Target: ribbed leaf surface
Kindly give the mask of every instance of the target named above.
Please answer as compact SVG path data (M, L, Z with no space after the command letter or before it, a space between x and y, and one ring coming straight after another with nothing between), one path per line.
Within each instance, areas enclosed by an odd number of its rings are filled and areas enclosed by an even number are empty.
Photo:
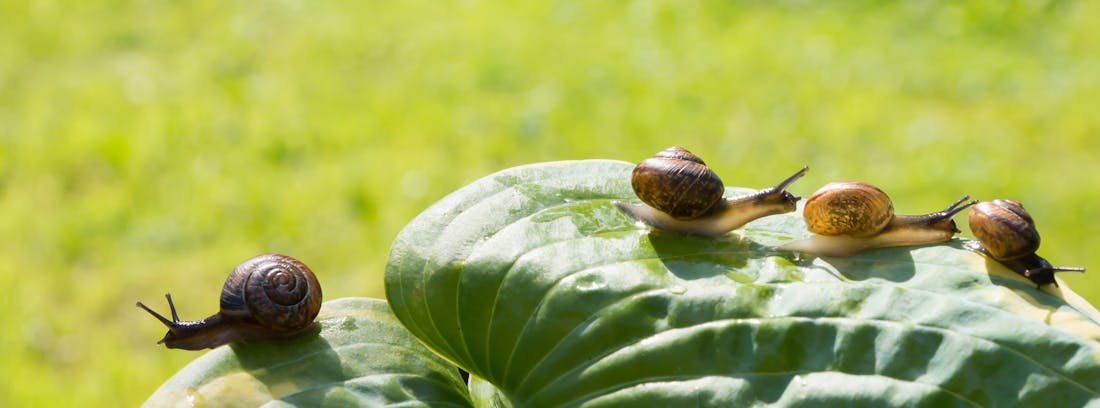
M448 196L413 220L395 241L386 274L386 293L397 317L425 344L493 386L476 383L480 402L501 396L516 406L745 406L749 405L862 406L1080 406L1100 398L1100 328L1095 310L1064 287L1036 290L1029 281L963 248L961 239L934 246L874 250L849 258L805 258L772 249L780 243L808 235L798 213L764 218L720 239L661 233L636 224L611 205L613 200L636 201L628 183L632 164L614 161L551 162L508 169L477 181ZM746 192L742 189L728 189L727 196Z

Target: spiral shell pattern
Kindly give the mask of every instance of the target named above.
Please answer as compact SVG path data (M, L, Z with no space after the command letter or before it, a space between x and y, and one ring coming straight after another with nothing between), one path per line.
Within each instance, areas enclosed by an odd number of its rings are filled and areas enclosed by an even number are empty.
M968 219L971 230L974 235L981 243L984 248L994 259L1003 260L1009 260L1032 254L1039 248L1040 238L1032 218L1018 201L998 199L991 202L982 202L972 207Z
M832 182L822 187L807 200L804 210L804 218L810 232L822 235L844 235L858 237L876 234L890 223L894 217L892 203L888 196L878 188L865 183L848 181L850 182Z
M262 326L278 330L292 331L308 327L313 321L319 312L322 300L321 288L313 272L301 262L291 257L277 254L265 254L248 259L234 269L225 283L221 297L221 312L226 315L241 319L250 319Z
M645 203L675 218L682 219L692 219L704 215L721 200L725 190L722 181L714 171L707 167L703 160L689 151L680 147L670 147L639 163L634 169L632 175L632 186L637 196Z

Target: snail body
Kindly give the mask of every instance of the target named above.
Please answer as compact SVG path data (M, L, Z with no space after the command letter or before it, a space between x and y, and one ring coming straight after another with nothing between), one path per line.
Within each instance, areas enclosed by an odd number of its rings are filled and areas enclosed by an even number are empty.
M845 257L869 249L878 248L929 244L947 241L960 231L951 217L978 201L965 202L970 196L965 196L941 211L922 215L894 215L892 202L884 192L876 187L862 182L847 181L829 183L813 194L806 202L803 213L808 230L813 233L810 237L781 245L778 249L824 256Z
M1041 240L1032 218L1020 203L1012 200L997 199L989 202L982 202L973 207L967 218L972 232L979 241L967 243L967 247L993 258L1011 270L1029 279L1040 289L1042 285L1051 284L1058 285L1054 277L1056 272L1067 271L1084 272L1085 268L1069 267L1055 267L1046 260L1036 254Z
M238 265L230 274L223 287L220 302L220 311L212 316L196 321L180 321L170 295L166 294L171 313L171 320L150 309L140 302L136 304L162 322L170 330L158 343L170 348L200 350L242 340L284 339L294 337L317 328L314 320L319 312L322 300L321 288L314 274L306 265L287 255L267 254L251 258Z
M632 218L659 229L679 233L707 236L721 236L757 218L794 211L799 198L786 191L787 187L807 172L808 168L802 169L773 187L738 197L724 198L725 187L721 179L699 157L680 147L671 147L639 163L632 172L631 185L642 204L615 202L617 207Z

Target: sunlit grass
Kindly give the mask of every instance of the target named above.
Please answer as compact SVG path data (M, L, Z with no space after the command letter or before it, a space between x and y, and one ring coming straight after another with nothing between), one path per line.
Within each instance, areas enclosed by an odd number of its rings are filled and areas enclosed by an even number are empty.
M1097 266L1100 148L1100 49L1096 2L901 2L887 6L865 1L827 7L799 2L760 6L722 2L638 2L601 4L567 1L519 4L408 2L333 3L147 2L133 4L32 2L5 5L0 21L0 272L7 294L0 297L0 406L133 406L196 354L155 347L164 329L133 305L138 299L157 305L170 290L186 319L215 313L221 282L236 263L260 252L284 252L303 259L320 275L327 297L382 296L381 275L392 238L417 213L452 190L498 169L539 161L591 158L640 159L671 144L685 145L705 158L730 185L761 187L805 164L812 171L792 189L803 196L832 179L859 179L877 184L892 196L899 213L936 211L965 193L982 199L1015 198L1027 204L1044 235L1042 253L1057 264ZM1072 287L1094 302L1100 301L1095 275L1065 276Z

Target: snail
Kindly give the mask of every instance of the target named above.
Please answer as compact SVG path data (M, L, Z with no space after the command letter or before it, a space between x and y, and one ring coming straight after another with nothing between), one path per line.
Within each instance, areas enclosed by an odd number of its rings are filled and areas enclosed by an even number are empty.
M923 215L894 215L892 202L882 190L866 183L849 181L829 183L813 194L806 202L803 212L804 219L810 232L815 233L808 238L783 244L777 249L827 256L849 256L868 249L888 247L929 244L947 241L959 232L952 217L964 209L974 204L977 200L964 203L970 196L965 196L941 211Z
M314 320L320 310L322 299L321 289L315 276L307 266L292 257L275 254L267 254L250 258L239 265L231 272L222 289L219 313L198 321L180 321L170 295L166 294L171 313L171 321L138 301L137 305L162 322L170 330L158 343L170 348L198 350L242 340L287 339L306 332L316 327Z
M1067 271L1084 272L1085 268L1071 267L1054 267L1046 260L1035 253L1040 244L1040 237L1032 218L1019 202L1011 200L997 199L990 202L983 202L973 207L969 214L968 220L972 232L979 241L967 243L967 247L995 259L1013 271L1029 279L1040 289L1042 285L1051 284L1058 285L1054 277L1055 272Z
M807 173L807 166L773 187L739 197L724 198L725 187L717 174L707 166L703 160L682 147L670 147L641 162L633 169L631 181L634 192L643 203L639 204L616 202L617 207L632 218L659 229L674 232L706 236L720 236L760 217L794 211L799 198L784 190L792 183Z

